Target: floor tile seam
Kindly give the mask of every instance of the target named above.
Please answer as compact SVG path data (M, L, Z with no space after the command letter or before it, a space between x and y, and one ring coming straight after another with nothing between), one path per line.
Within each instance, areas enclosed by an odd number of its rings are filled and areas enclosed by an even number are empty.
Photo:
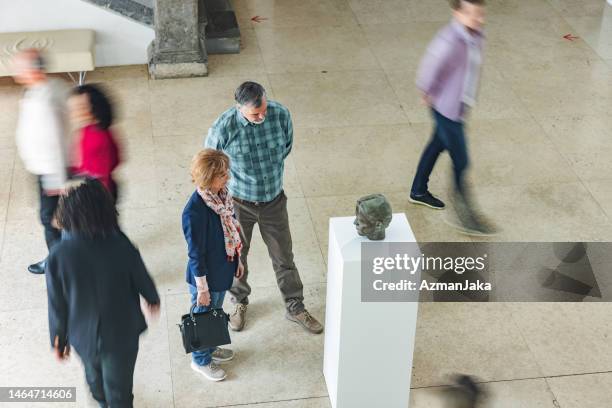
M318 399L325 398L329 398L329 395L323 395L321 396L316 396L300 398L289 399L273 400L262 401L256 402L251 402L234 404L226 405L217 405L210 408L222 408L239 407L255 405L264 404L272 404L285 402L302 401Z
M338 125L320 125L306 126L301 124L294 127L294 129L300 129L304 130L311 129L337 128L365 127L384 126L396 126L409 125L411 124L409 120L405 115L405 113L403 110L400 112L403 117L401 121L394 120L387 120L383 123L373 124L356 124L346 125L342 124Z
M310 126L306 126L300 125L294 126L294 130L303 130L301 131L318 129L323 130L345 129L366 128L391 128L395 127L399 128L404 127L412 127L412 122L403 122L402 123L398 123L370 124L352 124L348 125L338 124L330 125ZM431 122L417 122L415 124L428 124Z
M510 319L515 329L515 332L519 332L518 333L528 351L531 356L532 361L534 362L539 372L543 378L545 372L544 368L541 363L536 352L530 345L521 326L518 321L512 309L509 305L505 304L504 303L504 307L509 315L510 315Z
M497 183L476 183L478 188L505 187L539 186L556 186L566 184L583 184L582 180L577 175L575 180L561 181L543 181L525 182ZM322 195L305 195L305 198L328 198L342 196L350 196L350 194L342 194L334 195L324 194ZM410 188L403 190L388 190L381 193L383 194L397 194L409 192ZM608 179L602 180L607 182ZM593 181L601 181L599 180L590 180Z
M2 225L2 233L0 245L0 261L2 260L2 256L4 249L4 244L6 240L6 232L7 228L9 211L10 207L10 198L12 194L13 190L13 180L17 158L16 150L13 156L13 161L10 174L10 177L6 208L4 214L4 221Z
M581 376L595 375L612 374L612 371L598 371L594 372L585 372L569 374L542 376L524 377L518 378L504 379L484 381L476 381L477 384L492 384L514 382L522 381L539 380L547 380L551 379ZM423 386L415 387L411 387L411 390L432 389L453 386L453 384L440 384Z
M374 58L377 64L377 68L330 68L311 70L313 69L291 71L275 72L269 71L267 68L265 73L269 75L280 76L284 76L300 74L315 74L322 75L331 74L354 73L360 73L369 72L373 73L386 74L385 69L381 66L378 58L374 54ZM368 44L368 50L370 47Z
M189 295L189 289L185 289L185 292L180 292L176 289L172 289L169 291L165 292L165 296L182 296ZM327 284L327 279L314 282L307 282L309 281L302 282L304 287L313 286L321 286ZM277 285L268 285L264 286L251 286L251 289L255 290L260 289L270 289L277 288Z
M176 92L176 85L180 85L188 81L199 81L203 83L212 83L219 79L226 80L232 78L234 79L233 83L245 80L245 77L253 77L259 75L267 75L265 71L259 72L255 72L251 75L249 75L238 73L230 73L226 75L215 74L214 76L208 75L209 76L188 77L164 79L151 79L149 88L150 90L151 112L152 115L159 112L165 113L168 109L161 108L154 109L153 98L153 93L157 92L161 89L163 91ZM191 85L189 86L185 85L186 89L195 96L201 95L201 91L198 94L198 90Z
M293 127L294 132L297 130L312 130L316 129L325 130L353 129L358 128L404 128L412 127L412 123L408 122L396 123L392 123L384 122L386 123L374 124L365 124L341 125L343 124L328 125L310 126L298 125ZM419 122L416 124L422 124L429 123L431 122Z
M310 282L303 282L304 288L313 287L319 287L323 286L327 284L327 280L320 280L322 281ZM164 296L174 297L181 296L190 295L187 288L185 292L177 292L173 290L172 292L164 292ZM277 284L273 284L269 285L255 286L251 285L252 289L260 289L258 290L267 289L271 289L278 288Z
M332 194L310 195L305 195L305 200L312 199L329 198L344 197L342 198L351 197L357 195L362 195L358 193L343 193L341 194ZM405 190L390 190L378 191L382 194L390 195L393 194L400 194L405 193L410 191L409 187Z
M596 199L592 192L583 178L579 175L566 154L564 154L557 143L553 139L549 133L545 130L541 123L535 115L536 114L531 113L532 119L538 126L541 131L550 142L553 146L557 153L562 157L570 171L574 174L578 181L588 193L591 197L592 201L596 203L597 206L606 219L610 222L612 218L604 209L600 202Z
M581 177L580 176L572 164L570 160L570 156L562 151L554 140L542 126L538 120L534 116L533 118L546 137L554 146L556 151L559 153L578 180L591 197L592 201L596 203L598 208L604 215L609 222L612 220L612 215L608 214L608 213L597 199L587 184L591 181L602 181L600 180L587 180ZM601 180L609 180L605 178Z
M149 206L142 206L126 207L122 207L118 208L119 214L119 221L121 221L121 215L122 211L146 210L170 208L172 206L166 205L153 205ZM15 218L8 218L8 206L7 208L6 220L4 219L5 223L20 223L25 222L32 221L32 219L28 217L24 217L20 216ZM37 211L37 207L22 207L22 209Z
M311 28L324 29L353 29L353 30L361 28L362 24L357 21L354 21L353 24L349 23L314 24L306 25L303 26L299 25L298 26L294 25L261 25L254 26L253 31L257 32L260 31L278 31L285 30L306 31Z
M362 25L360 23L359 26L360 30L364 36L368 44L368 47L373 55L378 65L382 71L384 78L387 84L395 97L396 102L398 103L401 110L403 114L410 124L410 118L407 111L403 105L402 100L399 96L391 81L387 72L384 67L384 65L378 56L373 45L370 41ZM355 18L358 23L358 20L355 14Z
M167 133L163 135L152 135L152 141L155 145L151 147L159 146L154 143L162 141L166 140L186 138L190 137L195 139L194 134L195 133L179 133L169 134ZM206 134L203 134L204 138L206 137Z
M323 255L323 246L328 244L327 242L323 242L323 238L324 237L320 236L318 229L315 226L314 221L313 223L313 228L315 232L315 236L320 250L322 254L323 259L327 272L328 262L327 264L328 259ZM312 213L311 204L309 198L310 197L304 197L304 199L308 208L310 213ZM327 228L329 228L329 217L327 220Z
M146 76L147 80L146 89L147 89L148 111L148 121L147 121L150 127L150 133L149 135L152 139L154 134L153 129L153 120L152 105L151 94L152 94L150 85L152 80L150 76L148 70L148 66L147 69Z
M17 312L34 312L38 311L47 313L47 307L17 307L13 309L3 309L5 308L0 309L0 316L4 314L11 314ZM46 290L45 288L45 292L44 294L45 298L47 297Z
M168 342L168 359L170 370L171 387L172 399L172 407L176 406L175 396L174 381L174 373L172 367L173 366L172 359L172 351L170 347L171 342L170 335L170 326L168 309L166 308L165 312L166 318L166 331ZM164 292L163 297L165 304L169 303L166 300L168 294Z
M309 24L299 25L287 25L281 20L283 19L278 19L277 22L273 22L269 23L265 21L262 23L256 25L252 23L253 30L279 29L298 28L302 28L304 31L312 27L354 27L358 23L357 21L349 22L345 22L339 21L328 23L322 23L318 22ZM254 10L252 13L256 13Z
M118 210L121 216L121 211L125 211L130 210L130 211L135 210L145 210L156 209L169 208L172 206L166 205L136 205L138 206L123 207L119 206Z
M486 188L501 187L509 187L532 186L554 186L565 185L582 184L579 177L577 176L577 181L567 181L545 182L522 183L502 184L504 185L496 184L479 184L478 187ZM343 193L344 194L339 194L305 195L305 200L312 199L330 198L343 197L350 197L356 195L351 193L347 194ZM409 191L409 187L407 190L393 190L381 191L381 194L401 194Z
M178 296L189 295L188 289L186 287L183 291L176 289L171 289L165 292L165 295L172 296ZM322 279L315 281L303 281L304 287L313 286L321 286L327 284L327 279ZM264 285L260 286L256 285L251 285L252 290L261 290L268 289L277 288L278 285L272 284L270 285ZM299 264L298 269L299 271Z
M563 408L560 404L557 396L554 391L549 382L549 378L544 378L544 380L546 387L549 392L553 397L553 404L554 404L556 408Z
M273 89L271 80L269 76L268 71L269 71L265 61L264 56L258 35L257 34L256 25L255 27L252 23L251 26L254 31L254 35L255 41L257 48L261 61L261 63L263 67L263 73L266 77L266 79L268 82L270 89L272 91L272 95L274 98L274 89ZM254 12L249 9L250 13Z
M324 75L331 74L354 73L378 73L382 74L386 72L381 68L353 68L349 69L323 68L324 69L310 70L305 70L285 71L281 72L275 71L268 71L264 72L268 75L274 75L278 76L287 75L312 74L317 74Z
M597 205L609 221L612 221L612 214L609 214L603 207L600 202L594 195L590 187L589 189L588 183L595 182L610 181L610 179L609 178L603 179L594 179L586 180L582 178L578 177L580 181L591 197L592 200L597 203Z
M308 213L308 219L310 223L310 227L312 232L318 245L319 252L325 268L327 268L327 264L318 236L315 226L314 222L314 218L311 209L305 196L302 180L298 171L294 160L293 163L295 170L295 175L297 179L300 186L300 190L303 196L301 199L303 199L307 209Z

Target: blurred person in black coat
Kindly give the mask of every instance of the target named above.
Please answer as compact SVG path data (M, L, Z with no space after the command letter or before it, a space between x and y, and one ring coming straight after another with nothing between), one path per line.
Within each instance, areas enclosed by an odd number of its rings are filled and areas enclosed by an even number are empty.
M103 407L132 407L133 396L132 391L134 369L138 351L139 336L147 327L141 308L140 296L144 297L145 311L157 316L159 311L160 299L153 281L149 275L139 252L119 228L116 210L111 196L98 180L88 179L70 188L61 196L56 213L56 221L62 232L62 240L51 249L46 267L49 322L51 344L58 359L63 360L69 356L71 345L76 350L84 365L86 377L93 397Z

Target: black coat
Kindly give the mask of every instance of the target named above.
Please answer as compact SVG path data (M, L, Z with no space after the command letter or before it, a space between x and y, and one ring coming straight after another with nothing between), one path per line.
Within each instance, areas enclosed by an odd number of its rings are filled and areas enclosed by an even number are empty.
M45 272L47 285L50 338L53 346L55 337L59 336L61 346L66 343L70 343L81 357L94 357L99 351L112 352L131 352L138 344L138 337L147 327L140 306L140 294L151 304L158 304L160 300L153 281L147 271L139 252L122 232L110 238L92 240L75 236L64 239L53 247L49 255Z

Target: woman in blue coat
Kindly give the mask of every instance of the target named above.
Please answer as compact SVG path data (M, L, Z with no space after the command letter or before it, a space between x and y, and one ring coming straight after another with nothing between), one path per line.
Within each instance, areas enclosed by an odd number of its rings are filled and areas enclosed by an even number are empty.
M239 279L245 271L239 259L242 246L239 233L240 227L234 215L232 199L226 187L229 176L229 159L223 152L212 149L204 149L193 158L191 169L191 175L196 188L186 205L182 215L182 226L188 249L188 261L186 278L192 298L192 303L197 303L195 312L203 312L213 308L222 308L225 292L231 288L234 276ZM217 347L192 353L191 368L212 381L220 381L226 378L226 373L218 364L232 359L234 354L232 350Z

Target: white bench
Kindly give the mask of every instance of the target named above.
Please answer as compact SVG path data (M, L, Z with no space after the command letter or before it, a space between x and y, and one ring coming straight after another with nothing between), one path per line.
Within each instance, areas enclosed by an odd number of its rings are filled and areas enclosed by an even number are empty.
M73 79L72 72L79 72L79 84L83 83L87 71L91 71L95 69L94 52L94 30L63 30L28 32L0 33L0 76L11 76L16 73L11 60L19 51L31 48L42 49L46 64L46 71L50 73L67 73Z

